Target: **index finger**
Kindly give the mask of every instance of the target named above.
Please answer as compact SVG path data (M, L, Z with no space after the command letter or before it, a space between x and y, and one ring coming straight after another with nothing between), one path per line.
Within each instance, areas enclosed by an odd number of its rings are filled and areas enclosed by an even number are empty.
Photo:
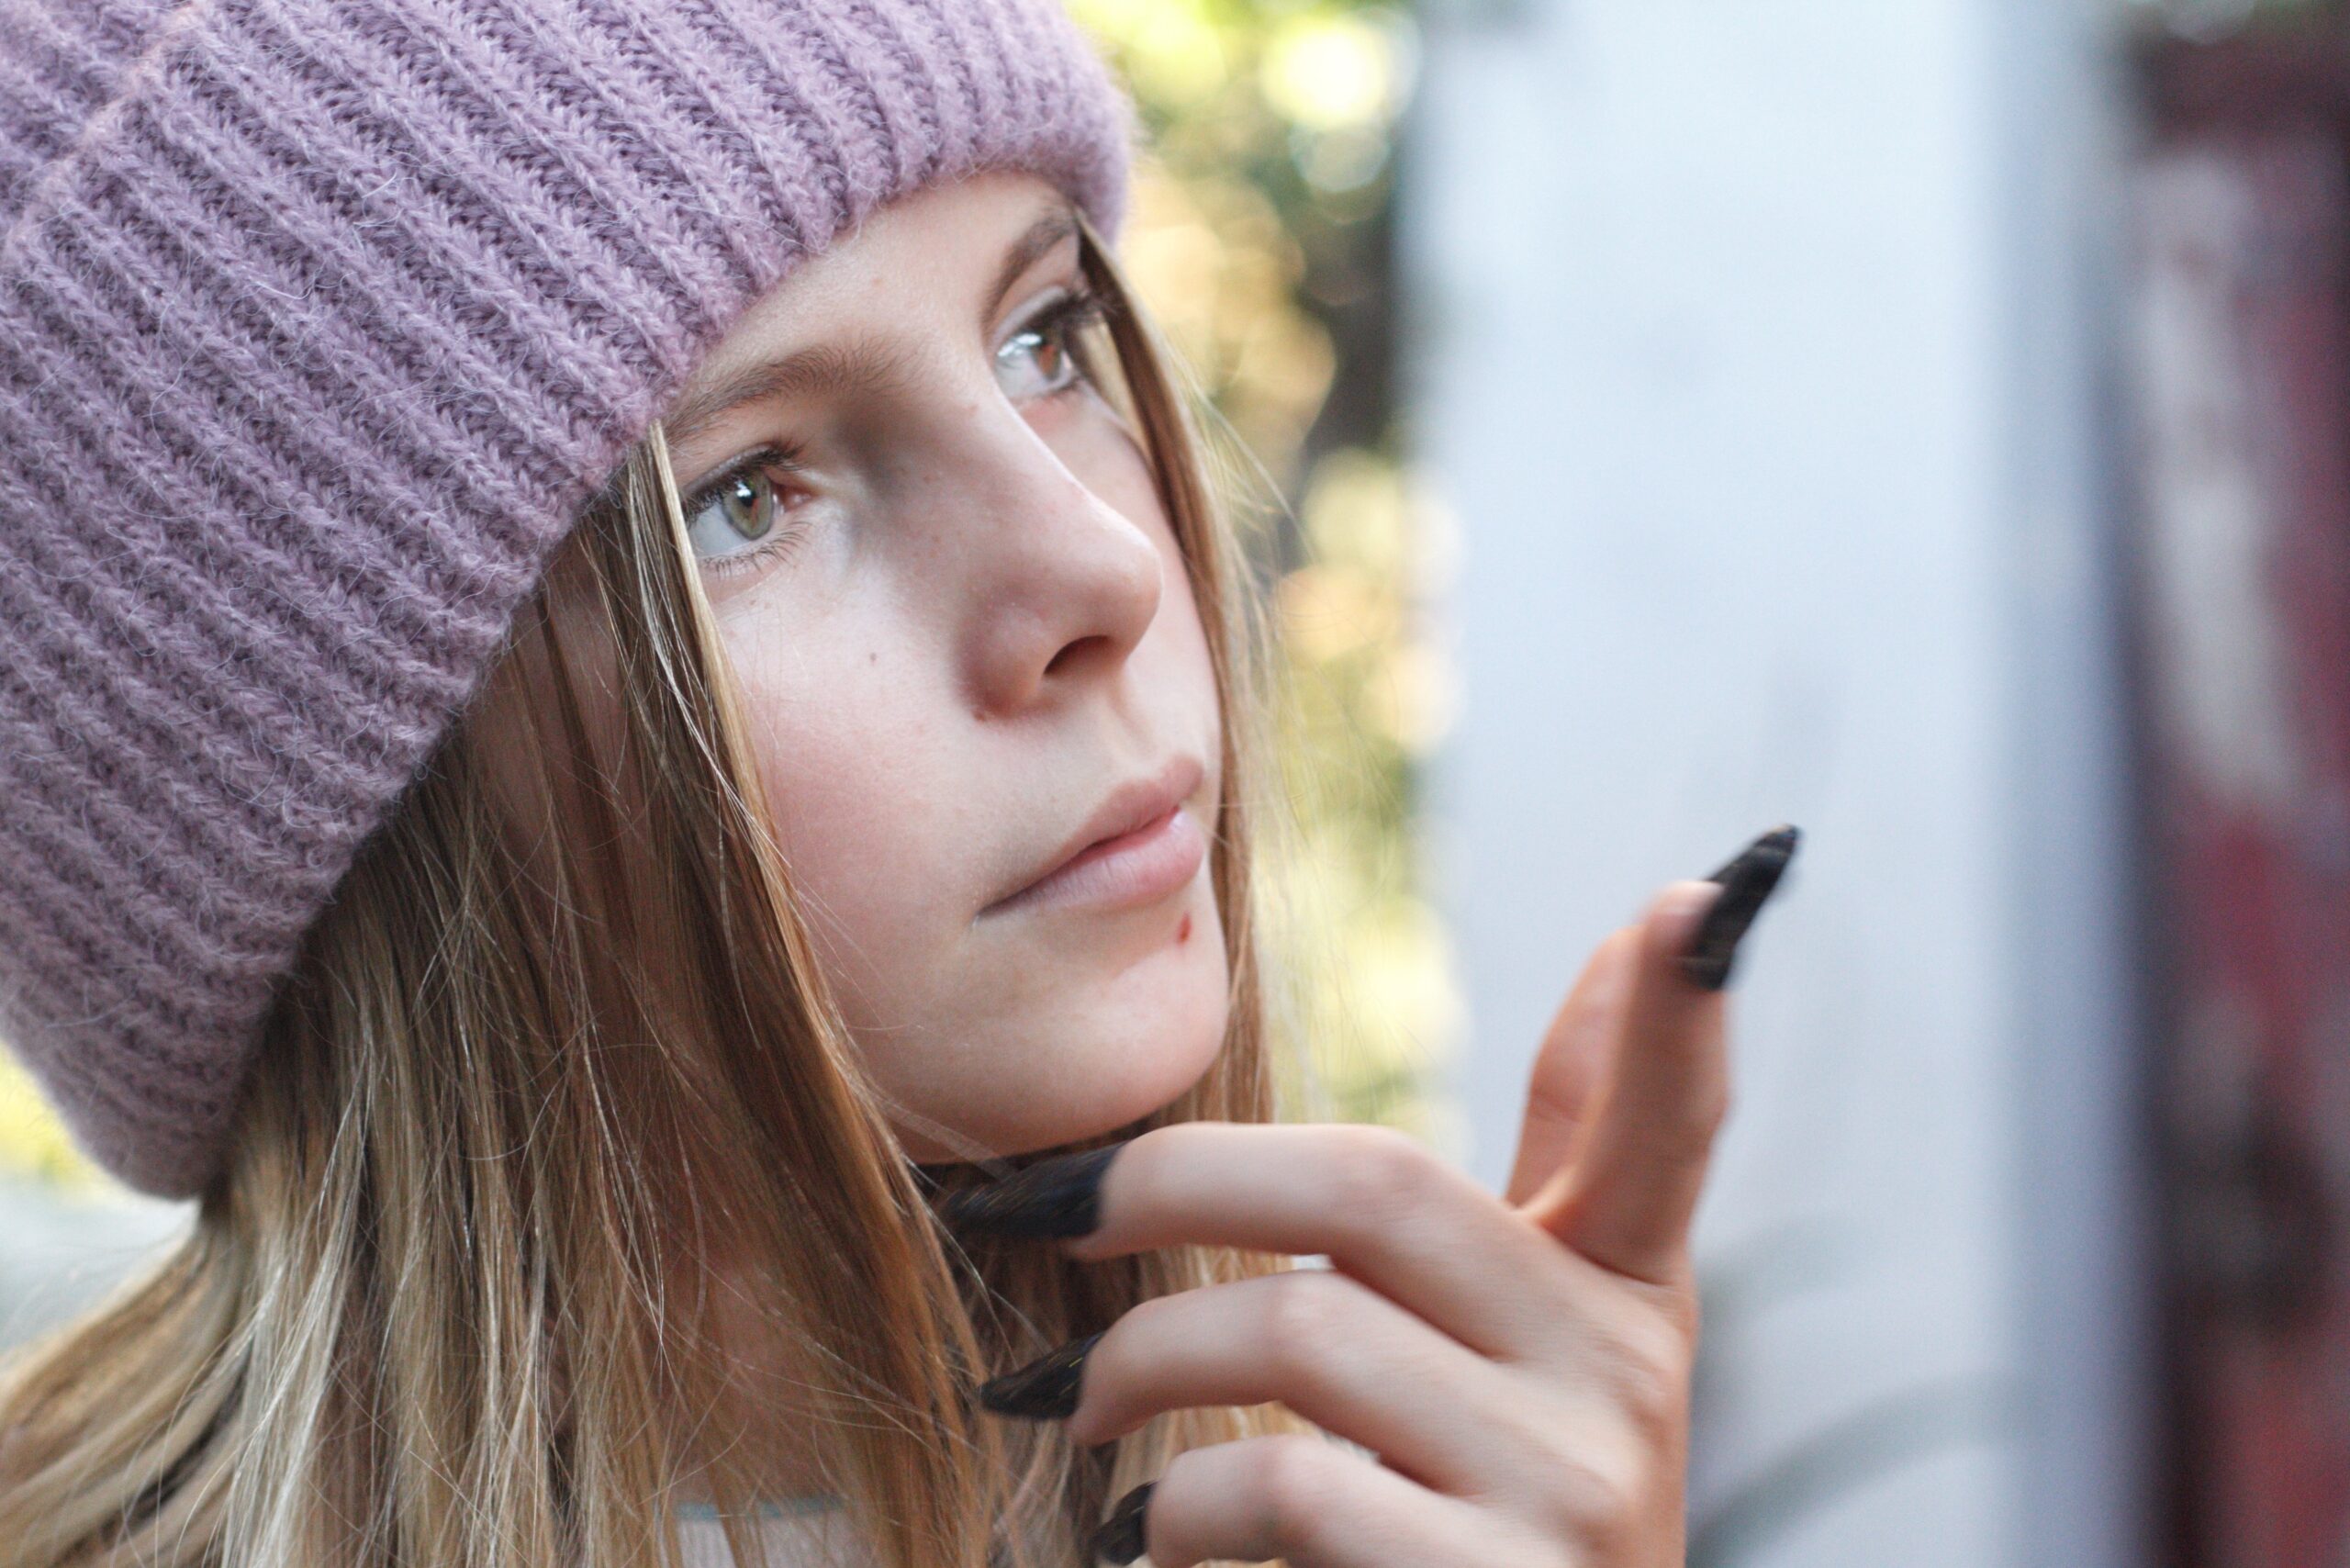
M1531 1217L1585 1257L1620 1274L1653 1283L1676 1282L1685 1271L1688 1234L1716 1136L1729 1106L1723 994L1695 980L1682 962L1721 888L1713 883L1675 882L1657 897L1639 927L1639 948L1614 1057L1614 1074L1587 1133L1582 1154L1554 1193L1530 1206Z
M1304 1126L1188 1122L1159 1127L1106 1149L1046 1160L995 1186L949 1199L946 1217L958 1226L1064 1240L1074 1256L1094 1260L1188 1242L1292 1255L1326 1254L1340 1269L1482 1354L1501 1355L1551 1342L1559 1292L1581 1265L1547 1233L1413 1139L1387 1128L1351 1125ZM1039 1226L1031 1221L1046 1205L1068 1211L1071 1195L1078 1203L1070 1223Z

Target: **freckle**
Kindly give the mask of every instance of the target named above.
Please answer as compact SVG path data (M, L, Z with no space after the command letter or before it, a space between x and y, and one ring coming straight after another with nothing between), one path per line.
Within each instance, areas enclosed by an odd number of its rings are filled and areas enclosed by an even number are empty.
M1188 942L1192 928L1192 916L1187 913L1181 919L1177 935L1177 941L1179 945Z

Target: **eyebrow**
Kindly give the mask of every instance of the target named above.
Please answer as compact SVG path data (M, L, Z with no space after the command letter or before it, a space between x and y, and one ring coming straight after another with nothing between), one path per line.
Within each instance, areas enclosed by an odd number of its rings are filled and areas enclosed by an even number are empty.
M904 354L877 340L860 339L843 345L817 344L780 359L746 367L685 398L663 423L666 440L673 449L689 443L726 413L748 402L830 392L870 391L893 383L902 367ZM979 314L982 335L1011 288L1037 260L1079 231L1074 209L1065 203L1039 217L1007 248Z
M1079 231L1074 208L1064 203L1042 215L1008 248L979 313L979 327L982 335L1011 288L1036 261Z

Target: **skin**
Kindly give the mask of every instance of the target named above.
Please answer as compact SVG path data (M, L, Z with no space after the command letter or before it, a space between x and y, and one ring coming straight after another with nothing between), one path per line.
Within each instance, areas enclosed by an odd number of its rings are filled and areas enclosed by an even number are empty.
M1218 698L1199 610L1136 438L1096 389L1018 336L1035 314L1081 284L1076 231L1067 227L996 297L1005 253L1068 204L1034 176L1000 174L924 190L881 211L757 305L720 344L677 404L679 412L742 371L826 345L879 362L864 384L757 398L707 421L669 422L681 495L762 442L798 445L801 466L768 480L784 508L763 555L745 557L721 514L693 526L704 581L739 679L776 833L812 919L821 961L910 1151L922 1161L1028 1151L1122 1126L1181 1094L1214 1060L1226 1023L1226 959L1205 864L1178 893L1136 907L989 907L1042 869L1115 786L1174 764L1196 779L1184 802L1203 838L1214 831L1219 784Z
M804 464L787 476L798 539L744 566L711 554L702 575L744 690L770 810L856 1039L916 1159L1040 1149L1122 1126L1180 1095L1213 1060L1225 1025L1225 959L1205 870L1163 897L1106 912L1079 905L995 906L1052 857L1113 785L1187 757L1199 767L1184 808L1214 832L1217 702L1198 609L1133 435L1090 386L1046 392L1024 350L1002 353L1038 305L1078 281L1075 237L1048 244L993 298L1004 252L1064 204L1030 176L1001 174L920 193L882 211L757 306L714 352L672 410L678 414L746 368L818 345L880 348L887 375L759 399L671 433L683 493L764 442L800 444ZM1150 1301L1117 1321L1091 1353L1070 1436L1104 1442L1169 1408L1278 1401L1378 1457L1299 1435L1249 1439L1178 1456L1151 1497L1146 1542L1160 1567L1281 1556L1303 1568L1419 1568L1447 1564L1657 1568L1682 1561L1688 1386L1697 1323L1687 1232L1726 1095L1722 997L1689 983L1675 964L1718 889L1677 882L1590 960L1541 1045L1509 1190L1495 1197L1403 1137L1370 1127L1181 1124L1127 1142L1103 1175L1099 1228L1062 1246L1091 1260L1188 1241L1332 1258L1334 1264ZM697 546L735 548L722 531L697 530Z

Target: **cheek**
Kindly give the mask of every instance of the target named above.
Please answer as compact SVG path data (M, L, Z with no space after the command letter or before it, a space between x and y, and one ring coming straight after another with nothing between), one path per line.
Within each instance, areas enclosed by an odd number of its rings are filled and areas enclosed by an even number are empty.
M919 968L941 938L943 913L966 901L969 864L953 849L978 829L971 803L936 745L938 713L909 674L869 651L882 644L858 629L835 625L789 646L766 630L729 638L771 823L818 955L853 1026L886 1024L900 977ZM811 648L843 649L845 656L820 657Z

